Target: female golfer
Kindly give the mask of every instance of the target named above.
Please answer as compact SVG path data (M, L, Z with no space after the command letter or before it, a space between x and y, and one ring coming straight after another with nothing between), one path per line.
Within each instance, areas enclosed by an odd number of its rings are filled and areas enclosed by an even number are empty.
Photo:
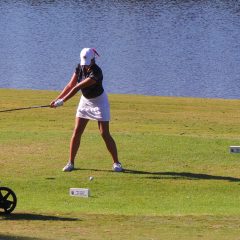
M69 161L63 169L63 171L67 172L74 170L74 161L80 145L81 137L89 120L94 120L98 121L98 126L100 133L113 160L113 171L120 172L123 170L120 161L119 163L116 144L109 131L110 109L108 98L103 88L102 82L103 80L103 76L101 68L95 63L95 55L99 56L95 49L91 48L83 48L80 54L80 63L73 74L71 79L58 97L50 104L53 108L61 106L81 89L82 94L79 105L76 112L75 129L74 129L70 144L70 152Z

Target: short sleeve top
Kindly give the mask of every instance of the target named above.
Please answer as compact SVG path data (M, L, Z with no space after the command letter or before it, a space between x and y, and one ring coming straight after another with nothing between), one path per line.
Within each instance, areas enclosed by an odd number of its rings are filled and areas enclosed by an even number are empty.
M81 90L84 97L89 98L87 99L94 98L95 98L101 95L104 91L102 83L103 81L103 76L101 68L96 64L93 64L88 71L84 71L81 67L79 63L76 68L75 73L78 77L77 81L79 83L83 80L87 78L91 78L95 80L96 82L96 83L88 87L86 87Z

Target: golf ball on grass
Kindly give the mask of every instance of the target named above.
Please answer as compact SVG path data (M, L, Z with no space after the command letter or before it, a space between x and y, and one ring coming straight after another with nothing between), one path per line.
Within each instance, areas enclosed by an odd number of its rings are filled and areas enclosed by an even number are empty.
M90 176L89 179L91 181L95 178L92 176Z

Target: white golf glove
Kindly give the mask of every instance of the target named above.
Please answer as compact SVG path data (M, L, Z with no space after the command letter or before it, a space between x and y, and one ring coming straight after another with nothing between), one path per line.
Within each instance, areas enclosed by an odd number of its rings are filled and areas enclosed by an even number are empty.
M54 102L54 107L58 107L63 105L63 103L64 103L62 99L58 99L58 100Z

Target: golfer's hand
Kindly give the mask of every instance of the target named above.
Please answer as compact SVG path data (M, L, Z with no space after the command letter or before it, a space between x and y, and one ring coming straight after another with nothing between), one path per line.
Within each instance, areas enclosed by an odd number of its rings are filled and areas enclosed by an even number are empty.
M50 104L51 109L52 108L55 108L63 105L63 101L64 103L63 99L59 99L55 101L52 101Z
M54 105L55 101L53 101L50 103L50 107L53 108L54 108Z

